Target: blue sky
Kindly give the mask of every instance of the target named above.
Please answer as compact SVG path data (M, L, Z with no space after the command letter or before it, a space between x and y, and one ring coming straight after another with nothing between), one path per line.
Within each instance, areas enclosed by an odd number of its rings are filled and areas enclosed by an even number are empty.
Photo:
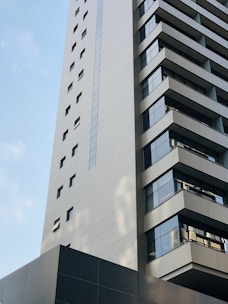
M0 102L1 106L0 113L0 241L0 278L8 274L39 256L44 218L50 166L55 124L62 64L68 6L68 0L0 0Z

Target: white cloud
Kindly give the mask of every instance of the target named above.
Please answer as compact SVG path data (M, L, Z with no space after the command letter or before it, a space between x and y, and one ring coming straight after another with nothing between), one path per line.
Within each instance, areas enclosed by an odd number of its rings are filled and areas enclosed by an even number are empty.
M30 32L26 30L14 29L16 36L17 34L16 39L17 45L22 54L27 57L31 58L38 57L40 53L40 50L36 41L31 32Z
M25 195L23 194L18 182L7 176L6 172L0 172L0 221L7 220L7 222L11 222L15 224L22 224L26 221L26 217L29 211L33 205L33 201Z
M16 59L16 62L12 62L11 66L11 70L14 72L18 70L18 68L23 69L23 67L30 67L28 68L34 67L34 64L37 63L37 60L40 56L40 48L37 41L31 31L24 29L14 27L10 26L5 32L2 39L0 41L0 51L7 48L8 56L14 60Z
M9 142L1 141L0 139L0 161L13 161L18 160L24 157L26 153L26 148L22 141L20 140L18 140L14 142Z

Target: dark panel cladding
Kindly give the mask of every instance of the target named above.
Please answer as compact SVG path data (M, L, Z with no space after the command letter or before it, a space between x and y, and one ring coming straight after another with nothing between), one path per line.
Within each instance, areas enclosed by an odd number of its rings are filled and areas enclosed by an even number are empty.
M97 283L98 275L98 260L97 258L75 250L65 247L61 246L60 249L60 256L58 272L67 275L75 277L79 277L79 278L90 282Z
M124 268L118 265L105 261L101 260L100 262L99 271L99 284L105 287L116 289L123 292L134 295L137 295L137 272L134 271L130 269Z
M58 275L56 294L56 300L68 303L75 304L85 304L96 303L97 301L97 285L81 280L83 279L78 279L61 274Z
M59 246L41 256L37 259L8 276L0 280L0 303L3 304L175 304L223 304L228 303L195 291L167 282L146 275L80 252L63 246Z
M137 304L137 298L136 296L120 292L121 291L109 289L100 287L99 289L99 293L98 302L100 304Z

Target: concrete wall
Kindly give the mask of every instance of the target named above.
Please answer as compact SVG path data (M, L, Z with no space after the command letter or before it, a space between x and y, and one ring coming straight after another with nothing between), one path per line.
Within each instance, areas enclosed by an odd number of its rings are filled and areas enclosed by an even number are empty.
M77 1L71 0L70 4L66 43L58 113L48 196L42 247L42 252L46 251L60 243L66 245L70 243L72 247L132 268L137 269L136 195L134 95L133 36L133 16L132 1L103 1L103 16L102 21L100 71L98 119L96 165L89 171L89 152L94 70L95 42L97 1ZM59 217L61 218L60 229L54 233L52 232L53 222ZM66 222L66 211L73 206L74 212L72 221ZM69 177L76 173L76 183L69 189ZM71 157L71 148L78 142L78 152L75 157ZM64 185L61 197L56 200L56 191L60 185ZM76 130L73 126L74 120L80 115L80 124ZM59 161L66 154L66 160L63 168L59 169ZM69 131L66 140L62 143L62 134L67 128ZM71 104L70 114L65 117L64 113L68 104ZM77 75L84 68L84 77L78 82ZM69 74L69 66L75 59L75 68ZM79 103L75 103L76 96L81 91L82 97ZM67 94L67 87L73 80L73 89ZM87 27L87 35L81 40L81 33ZM84 58L79 59L80 51L85 48ZM71 47L76 40L77 44L75 50L71 53ZM77 7L81 7L79 13L75 18L74 13ZM77 22L79 27L74 35L73 28ZM88 9L88 14L83 21L83 15Z

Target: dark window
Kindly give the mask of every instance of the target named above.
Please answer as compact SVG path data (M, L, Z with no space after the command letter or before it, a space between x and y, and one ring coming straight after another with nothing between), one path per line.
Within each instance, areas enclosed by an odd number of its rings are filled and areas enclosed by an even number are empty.
M85 20L86 16L88 15L88 11L86 11L83 16L83 20Z
M69 182L69 187L72 187L74 183L76 176L76 174L74 174L74 175L70 177Z
M78 149L78 144L76 144L72 149L72 157L77 153Z
M80 8L78 7L75 12L75 16L77 16L79 14Z
M82 39L86 36L87 32L87 29L86 29L82 32L81 39Z
M81 51L80 56L80 60L82 58L85 52L85 48Z
M68 132L68 128L63 134L62 140L64 141L66 139Z
M72 46L71 51L73 52L76 46L76 41Z
M73 82L72 81L68 87L67 92L68 90L68 93L72 90L73 86Z
M72 219L73 215L73 207L71 207L68 211L67 209L66 220L67 221L68 221Z
M78 117L74 122L74 128L76 129L80 124L80 117Z
M54 232L60 228L60 218L59 218L55 220L53 226L52 231Z
M77 23L73 29L73 33L75 33L78 28L78 24Z
M76 99L76 103L78 103L80 101L82 94L82 92L81 92L77 95Z
M75 65L75 60L70 66L69 70L72 71Z
M61 185L57 190L57 198L59 198L61 196L63 188L63 185Z
M65 110L65 115L66 117L69 113L71 106L70 104Z
M79 74L78 75L78 80L80 80L84 75L84 70L81 70Z
M60 161L60 168L62 168L66 159L66 156L64 156Z

